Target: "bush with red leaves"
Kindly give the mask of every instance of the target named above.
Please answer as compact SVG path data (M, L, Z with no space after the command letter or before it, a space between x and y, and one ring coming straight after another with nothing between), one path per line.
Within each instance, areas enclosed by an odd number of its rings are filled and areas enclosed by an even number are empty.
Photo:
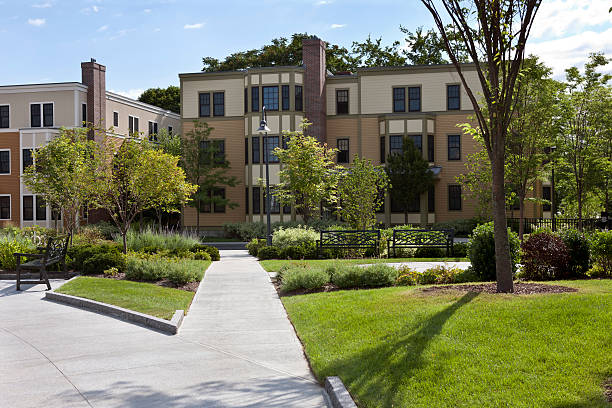
M521 245L522 253L521 259L523 264L522 278L528 280L552 280L559 279L568 274L567 270L570 258L569 254L569 250L564 242L559 236L546 232L531 234L527 240Z

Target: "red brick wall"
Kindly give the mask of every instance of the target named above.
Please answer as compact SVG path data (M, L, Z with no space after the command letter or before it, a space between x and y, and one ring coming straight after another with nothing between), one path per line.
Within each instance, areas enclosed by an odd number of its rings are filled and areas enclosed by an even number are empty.
M304 79L304 100L305 116L312 124L307 133L315 137L321 142L326 142L326 101L325 84L326 76L325 45L323 41L316 37L303 40L303 60L305 68Z
M87 122L102 129L106 129L106 99L105 76L106 66L96 63L94 59L89 62L85 62L81 63L82 75L82 83L88 86L87 99ZM97 141L101 141L103 136L102 132L96 132L95 137L93 134L89 135ZM80 107L75 108L80 109Z

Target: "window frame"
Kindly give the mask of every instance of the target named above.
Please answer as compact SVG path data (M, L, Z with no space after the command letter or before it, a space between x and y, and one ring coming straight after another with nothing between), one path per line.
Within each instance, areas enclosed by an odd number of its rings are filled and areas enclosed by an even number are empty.
M297 111L303 111L304 107L303 106L303 86L301 85L295 85L294 88L294 110ZM299 93L298 91L299 88Z
M34 148L22 148L21 161L21 175L25 171L28 166L34 165L34 161L33 154ZM29 164L26 168L25 163L26 161L24 156L26 151L29 151L30 159L31 164Z
M150 140L157 141L158 127L158 123L154 121L148 121L148 127L149 135L148 133L149 139Z
M427 158L428 162L432 163L435 162L435 135L433 134L428 134L427 137Z
M336 142L338 151L337 152L336 162L339 164L346 164L350 163L350 139L348 138L340 138L336 140ZM341 149L341 148L340 144L345 142L346 144L346 149ZM341 154L342 154L346 156L341 159Z
M282 85L281 88L281 105L282 111L288 111L291 109L290 102L291 98L290 97L290 86L288 85Z
M265 165L266 161L270 164L275 164L280 162L280 159L273 152L274 148L269 150L270 145L269 140L273 139L275 138L277 142L275 147L280 147L280 136L263 136L263 155L264 153L263 162Z
M257 215L261 214L261 188L258 186L253 186L251 192L252 210L252 214L257 214Z
M413 134L407 134L405 138L412 141L415 146L421 153L422 155L423 147L423 135L421 134L411 133ZM414 141L418 139L418 143Z
M380 160L381 164L384 164L386 161L386 136L382 135L384 136L380 136L379 144L380 156Z
M261 162L261 155L260 150L261 152L260 136L252 136L251 139L251 160L252 164L260 164Z
M198 117L211 117L212 112L211 105L211 92L199 92L198 95ZM208 114L202 114L202 110L203 106L207 106L208 108ZM203 95L208 97L208 102L207 104L203 103L202 99Z
M448 83L450 84L446 84L446 93L447 111L454 110L461 110L461 84L457 83ZM454 87L456 86L458 90L457 93L458 93L456 97L455 96L451 97L454 99L452 100L457 99L457 103L458 103L456 108L454 107L451 108L450 104L451 98L449 92L450 87Z
M447 137L447 161L461 161L461 134L448 134ZM458 137L458 146L451 146L451 137ZM457 158L453 157L455 156L451 157L451 149L457 149L458 151L458 156Z
M9 201L8 206L8 218L2 217L2 207L0 204L0 220L7 221L11 220L12 218L12 195L10 194L0 194L0 199L6 197L8 197Z
M270 214L280 214L282 210L280 201L278 199L274 194L273 192L274 190L274 186L270 186ZM267 214L267 205L268 201L266 197L266 191L264 188L264 214Z
M113 111L113 126L115 127L119 127L119 112L117 111Z
M56 122L55 117L55 104L52 100L47 102L29 102L30 128L49 128L54 127ZM34 126L32 122L32 105L38 105L39 107L40 118L38 126ZM52 105L51 125L45 125L45 119L44 106L47 105Z
M260 97L259 86L252 86L251 89L251 112L259 112L260 108Z
M208 139L200 142L200 149L207 154L203 157L205 164L208 160L208 149L214 145L218 146L222 146L222 148L215 152L211 159L215 161L218 165L226 162L225 139Z
M217 92L212 92L213 106L213 117L224 117L225 115L225 92L223 91L215 91ZM222 112L220 113L217 112L217 107L218 105L215 100L217 95L221 95L223 100L222 107Z
M397 87L392 87L392 103L393 113L402 113L406 112L406 89L405 87L395 86ZM401 100L397 98L396 97L396 91L402 91L402 96L403 98ZM396 104L401 101L403 105L403 109L397 109L397 105Z
M346 115L350 114L350 93L348 88L336 88L335 90L336 102L336 106L335 104L336 109L335 114L338 115ZM341 93L346 93L346 101L340 101L339 98L339 94ZM346 106L346 111L343 110L341 113L339 108L341 104Z
M139 128L139 121L140 117L131 115L129 115L128 118L128 135L131 136L140 133ZM130 127L130 118L132 118L132 126L130 130Z
M8 152L8 162L7 160L8 166L8 171L6 172L0 172L0 176L10 176L12 173L12 164L11 162L12 158L12 154L11 149L5 148L1 149L0 148L0 153L7 152ZM0 168L1 170L1 166Z
M266 111L279 111L279 89L278 85L272 85L268 86L262 86L262 106L266 108ZM273 96L266 96L266 91L271 91L276 90L276 98L275 102ZM265 102L269 101L275 105L270 105Z
M34 195L23 195L22 198L22 220L25 221L34 221L34 211L35 207L34 200ZM30 200L31 207L27 209L31 212L30 213L29 216L26 216L26 199Z
M462 211L462 192L461 185L459 184L448 184L448 211ZM458 190L459 196L457 200L457 197L452 197L451 195L451 191L455 189L455 194ZM452 204L457 204L458 202L458 208L457 208Z
M11 115L10 104L1 104L0 107L0 129L10 129ZM2 118L1 114L2 108L6 108L7 116L6 114L7 124L8 125L4 126L2 124Z
M408 108L408 112L421 112L422 110L422 88L419 84L418 86L414 85L416 86L408 86L407 89L407 98L408 102L407 106ZM419 90L418 91L418 109L413 109L412 106L412 102L415 100L411 98L411 90L415 89Z
M393 154L402 153L403 146L404 140L404 135L389 135L389 155ZM393 147L393 142L398 140L402 141L401 142L401 145L398 147Z
M47 205L44 199L39 195L35 195L34 211L35 221L47 221ZM44 216L39 216L39 210L44 210ZM39 204L39 198L40 200L44 206L43 208L43 206Z

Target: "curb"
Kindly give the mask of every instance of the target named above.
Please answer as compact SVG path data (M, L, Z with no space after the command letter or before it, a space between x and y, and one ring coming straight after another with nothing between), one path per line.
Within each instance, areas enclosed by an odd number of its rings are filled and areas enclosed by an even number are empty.
M326 378L325 383L325 390L330 399L332 408L357 408L357 406L348 392L340 378L336 376L331 376Z
M170 321L142 313L137 312L112 305L84 298L48 291L45 295L45 299L97 312L129 322L138 324L172 335L177 334L179 328L182 323L184 316L184 310L176 310Z

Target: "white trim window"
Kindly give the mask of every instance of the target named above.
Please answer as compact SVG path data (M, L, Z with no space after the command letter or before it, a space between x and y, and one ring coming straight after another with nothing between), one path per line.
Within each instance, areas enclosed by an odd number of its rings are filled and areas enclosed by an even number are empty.
M9 149L0 149L0 175L10 175L11 173L11 150Z
M139 132L139 117L131 116L131 114L128 118L129 135L131 136L132 135Z
M158 127L158 123L153 121L149 121L148 123L149 139L149 140L156 141L157 141Z
M30 103L30 125L32 128L39 127L54 127L54 102L37 102L35 103Z
M11 128L10 127L10 105L0 105L0 128L5 129Z
M115 111L113 111L113 125L115 128L119 126L119 112Z
M0 194L0 220L11 220L11 200L12 198L10 194Z

